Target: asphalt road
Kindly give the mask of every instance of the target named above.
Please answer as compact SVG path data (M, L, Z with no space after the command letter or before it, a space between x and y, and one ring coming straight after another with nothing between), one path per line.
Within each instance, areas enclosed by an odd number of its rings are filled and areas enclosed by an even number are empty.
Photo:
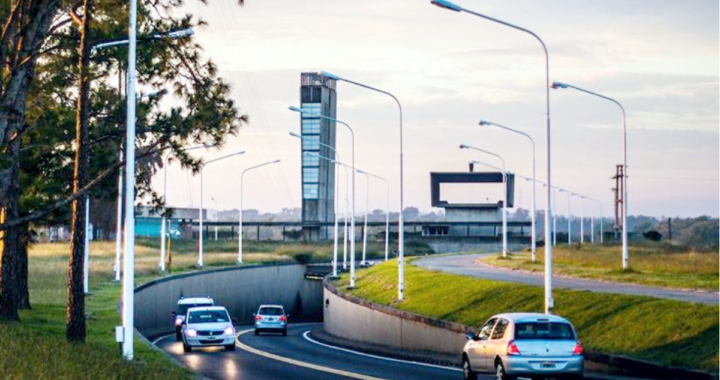
M494 280L519 283L537 286L544 286L544 275L540 272L532 272L516 271L482 265L474 261L492 254L472 254L470 255L438 256L423 258L413 263L418 266L429 269L470 276ZM590 291L597 292L647 296L681 301L714 305L719 305L719 294L715 292L689 291L676 290L647 286L613 283L553 276L552 283L553 288L559 288Z
M248 326L239 328L240 332L236 341L236 352L225 351L221 348L209 348L195 349L190 353L183 353L181 342L176 342L174 336L167 336L156 340L155 344L183 363L192 371L213 379L236 380L272 380L276 379L319 380L343 379L382 380L459 380L463 377L459 369L406 362L335 349L319 343L314 343L303 337L304 332L320 327L321 323L290 325L287 337L271 334L253 335L251 330L242 331ZM489 376L481 379L493 378Z

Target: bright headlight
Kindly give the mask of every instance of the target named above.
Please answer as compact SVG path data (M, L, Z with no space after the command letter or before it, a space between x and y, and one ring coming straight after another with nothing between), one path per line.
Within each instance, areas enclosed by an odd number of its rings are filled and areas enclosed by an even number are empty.
M192 337L198 336L197 335L197 331L193 329L187 329L186 331L186 335Z
M226 328L223 333L225 335L233 335L235 334L235 330L232 326L227 328Z

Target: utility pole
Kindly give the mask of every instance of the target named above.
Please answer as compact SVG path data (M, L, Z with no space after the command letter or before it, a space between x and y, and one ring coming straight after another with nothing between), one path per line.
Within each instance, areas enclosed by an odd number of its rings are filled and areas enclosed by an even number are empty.
M615 193L614 207L615 213L615 221L614 225L615 233L615 238L618 239L622 226L621 220L623 220L622 216L623 209L620 205L625 202L622 197L624 193L623 190L623 180L624 176L623 165L616 165L616 175L610 178L615 179L616 183L614 188L610 189Z

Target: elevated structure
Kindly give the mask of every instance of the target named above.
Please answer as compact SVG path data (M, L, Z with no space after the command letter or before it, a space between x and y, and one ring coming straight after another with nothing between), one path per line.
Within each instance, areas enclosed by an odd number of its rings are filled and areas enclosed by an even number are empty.
M302 73L300 92L301 108L309 113L301 113L301 133L303 137L301 153L302 171L302 228L304 240L314 240L329 239L332 233L329 225L334 219L334 198L335 174L334 165L325 160L304 153L309 152L334 159L335 152L326 146L335 147L336 139L336 126L334 122L307 114L310 113L319 114L332 118L336 118L336 81L314 73Z

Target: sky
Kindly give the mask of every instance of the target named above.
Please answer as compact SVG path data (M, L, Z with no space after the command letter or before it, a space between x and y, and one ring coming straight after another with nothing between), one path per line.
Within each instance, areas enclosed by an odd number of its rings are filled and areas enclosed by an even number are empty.
M192 37L204 48L204 56L217 64L221 76L232 85L234 99L251 121L219 150L193 151L207 161L242 149L247 153L210 164L204 169L205 208L238 209L241 173L245 168L278 158L283 161L245 173L243 188L243 208L271 212L301 206L301 157L299 140L287 134L300 128L299 115L287 108L299 104L300 73L325 71L393 93L403 105L404 206L435 212L430 203L430 172L467 171L468 161L477 160L499 167L500 160L484 153L457 148L463 143L501 155L508 171L532 178L533 147L526 137L494 127L477 125L481 118L530 134L535 144L536 179L547 180L545 61L541 45L531 35L466 13L453 12L433 6L426 0L248 0L242 8L233 0L209 0L207 5L190 0L183 11L209 23ZM565 82L618 100L627 114L628 214L661 217L719 216L719 8L717 0L611 0L601 1L554 0L456 1L461 6L533 31L544 40L549 53L550 81ZM623 134L621 109L611 102L570 89L550 91L552 185L598 200L606 217L612 217L616 166L623 161ZM337 117L354 128L356 167L389 180L391 210L399 209L399 109L391 98L344 82L337 82ZM168 205L178 207L199 207L200 178L171 164L168 177ZM449 200L484 202L500 199L498 186L474 186L448 191ZM385 209L388 202L384 183L371 179L368 209ZM531 209L532 182L517 180L514 206ZM572 197L572 214L600 214L598 204ZM338 131L337 146L342 162L351 158L350 136L343 128ZM357 177L357 211L363 214L366 202L364 177ZM536 186L537 209L545 208L544 187ZM567 200L563 193L558 196L557 212L567 214ZM162 193L162 178L158 178L154 186Z

